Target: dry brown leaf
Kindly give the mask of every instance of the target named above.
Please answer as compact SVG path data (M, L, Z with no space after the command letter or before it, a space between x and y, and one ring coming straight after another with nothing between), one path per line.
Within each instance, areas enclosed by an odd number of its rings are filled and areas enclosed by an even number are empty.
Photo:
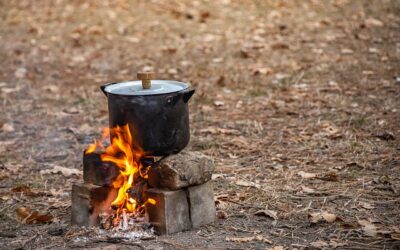
M212 178L212 180L221 179L225 179L225 176L227 175L223 174L212 174L211 180Z
M308 173L303 171L299 171L297 174L301 177L306 179L310 179L318 177L317 176L317 174L313 173Z
M284 250L283 246L275 246L273 247L266 249L268 250Z
M369 18L365 20L365 25L368 27L380 27L384 26L384 23L381 21L377 19L373 18Z
M254 213L254 215L263 216L269 217L275 220L278 220L277 212L272 210L266 209L262 210L260 210Z
M325 212L317 212L315 213L310 213L308 216L311 223L316 223L324 221L329 223L333 223L334 222L338 219L336 215L331 213Z
M311 194L316 193L315 189L308 187L305 186L301 186L301 191L302 193Z
M2 123L1 129L2 131L7 132L13 132L14 130L14 128L12 124L8 123L4 123L3 125Z
M269 239L262 235L255 235L257 236L241 237L226 237L226 241L236 242L243 243L254 241L259 241L264 242L269 244L273 244L272 243Z
M217 215L216 213L218 219L225 219L229 216L228 215L225 211L221 210L217 211Z
M202 133L219 134L239 135L241 134L241 132L237 130L233 129L228 129L212 127L207 127L209 128L202 129L198 132Z
M20 89L21 91L21 87L19 86L12 88L7 88L5 87L0 89L0 92L7 94L8 94L19 91Z
M335 139L342 137L342 133L340 129L336 126L333 124L327 122L323 122L322 124L321 122L321 128L322 128L324 132L322 134L328 137L328 138Z
M289 49L289 45L284 43L276 43L272 45L271 48L271 49L275 50L284 49Z
M27 69L25 68L21 68L23 67L19 68L14 72L14 76L17 78L23 78L25 77L27 73Z
M222 101L216 100L215 102L214 100L214 105L218 107L224 106L225 103Z
M310 245L316 248L320 248L320 249L328 247L329 245L328 243L320 240L319 240L315 242L312 242Z
M21 207L17 209L16 210L17 216L24 222L28 224L41 224L48 223L52 221L54 217L52 215L48 214L41 214L37 211L33 211L30 209L25 207Z
M69 177L73 175L80 176L82 175L82 171L77 169L67 168L59 166L54 166L53 169L43 170L40 171L41 174L51 174L62 173L65 177Z
M50 85L46 85L42 88L43 90L51 93L55 93L59 92L59 87L57 85L51 84Z
M372 223L366 220L358 220L359 225L362 226L362 230L364 231L365 235L373 237L376 237L378 234L377 227Z
M267 67L261 67L254 69L253 72L254 75L258 75L259 74L264 75L268 75L273 73L273 70L271 68Z
M375 206L366 202L359 202L359 204L362 208L369 209L374 209L375 207Z
M254 187L260 189L261 187L261 185L250 181L239 180L234 183L237 185L247 187Z
M27 196L35 197L38 196L45 195L45 193L41 192L36 192L32 191L30 187L26 185L22 184L23 185L19 185L11 189L11 191L17 193L21 193Z
M390 235L392 239L400 241L400 232L398 233L394 232L396 233L391 233L391 235Z
M318 175L317 178L325 181L338 181L339 179L339 177L337 173L335 172L330 172L320 175Z

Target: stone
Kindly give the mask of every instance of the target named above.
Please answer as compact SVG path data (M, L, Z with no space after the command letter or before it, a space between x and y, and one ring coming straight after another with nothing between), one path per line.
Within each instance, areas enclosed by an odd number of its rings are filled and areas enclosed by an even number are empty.
M183 151L178 154L169 156L159 162L157 167L152 167L149 172L149 184L154 187L173 190L177 190L191 186L202 184L210 180L215 167L213 160L209 157L200 152L193 152Z
M101 186L108 186L108 187L112 186L113 181L118 177L119 173L119 168L114 163L110 162L102 162L100 156L102 152L94 152L89 154L83 154L83 178L85 183Z
M83 184L73 184L71 198L72 196L71 211L71 223L75 225L82 226L95 226L99 224L100 220L99 215L103 213L111 213L111 203L117 196L117 189L110 187L104 187L91 184Z
M161 234L170 234L182 231L189 230L191 227L189 212L189 207L187 198L187 194L185 190L179 190L175 191L154 189L150 189L146 191L147 198L151 198L155 200L156 204L147 203L145 208L146 210L146 214L149 220L149 223L153 225L156 233Z
M190 215L191 222L193 227L197 227L208 224L214 222L216 215L216 211L214 199L213 187L211 181L200 185L189 187L187 192L188 194L189 205Z

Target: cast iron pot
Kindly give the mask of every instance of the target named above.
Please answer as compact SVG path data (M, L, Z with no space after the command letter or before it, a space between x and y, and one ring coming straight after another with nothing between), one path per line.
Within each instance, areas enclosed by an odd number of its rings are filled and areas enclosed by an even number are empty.
M150 84L150 79L154 77L154 73L138 73L138 77L142 81L136 81L116 83L111 83L101 86L101 89L108 99L109 119L109 127L122 126L128 124L133 137L133 147L143 149L146 155L157 156L163 156L176 153L182 150L188 143L190 138L188 102L195 90L185 83L175 81L153 80ZM110 137L114 138L111 132Z

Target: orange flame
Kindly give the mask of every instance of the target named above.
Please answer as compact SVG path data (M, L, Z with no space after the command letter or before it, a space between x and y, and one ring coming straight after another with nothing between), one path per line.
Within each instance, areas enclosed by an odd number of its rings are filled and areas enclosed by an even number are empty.
M114 207L117 207L117 214L116 219L119 220L119 215L123 209L131 213L139 211L147 203L155 204L155 200L149 199L143 202L134 197L130 196L129 191L140 181L148 178L147 173L148 169L144 168L140 160L144 155L144 151L141 149L132 147L133 138L128 125L121 126L123 127L117 126L111 129L104 129L103 131L101 140L97 140L86 149L85 154L89 154L99 149L103 152L101 155L101 160L104 161L112 162L117 165L120 171L119 175L113 183L114 188L118 189L118 194L116 199L110 204ZM113 136L111 143L107 148L103 147L103 143L109 136L111 132Z

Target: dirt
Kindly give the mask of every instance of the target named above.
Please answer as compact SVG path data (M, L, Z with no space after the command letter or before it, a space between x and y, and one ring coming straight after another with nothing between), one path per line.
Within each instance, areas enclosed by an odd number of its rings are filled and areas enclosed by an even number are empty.
M373 1L350 0L322 1L160 1L21 1L0 1L0 104L0 242L3 249L229 249L400 249L400 243L400 114L400 4L397 0ZM70 226L70 193L72 183L83 181L78 171L69 174L42 172L59 166L82 171L82 151L108 124L107 101L99 89L100 84L134 79L138 70L155 69L158 79L174 79L191 83L197 90L190 104L191 140L189 148L212 156L217 164L214 183L218 218L215 223L189 231L137 242L100 242L93 239L97 232ZM17 217L22 207L52 216L51 224L29 224Z

